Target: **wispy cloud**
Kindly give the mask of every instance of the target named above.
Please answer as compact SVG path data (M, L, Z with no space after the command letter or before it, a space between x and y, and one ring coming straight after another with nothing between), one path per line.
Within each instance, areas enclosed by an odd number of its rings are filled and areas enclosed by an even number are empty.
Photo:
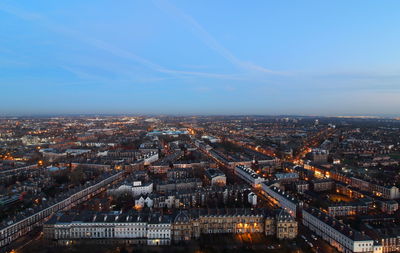
M36 22L52 31L74 39L120 58L131 60L153 71L164 74L170 75L176 78L199 77L219 79L229 79L238 80L238 75L232 74L224 74L204 72L169 69L140 56L130 51L115 46L105 41L88 36L77 31L52 22L42 15L33 12L29 12L21 9L6 5L0 3L0 11L8 13L25 20ZM80 76L84 76L88 77L88 75L83 73L84 72L77 73L77 70L71 71L72 69L70 66L69 71L74 73ZM67 66L62 66L63 69L67 69Z
M82 70L82 68L76 68L71 66L61 65L60 67L65 70L73 74L81 79L86 79L98 81L105 82L109 81L108 79L104 78L101 76L90 73L86 71Z
M19 9L9 5L3 4L5 3L0 3L0 10L4 12L8 13L23 19L30 20L40 20L44 18L40 15L36 13L23 10L24 9Z
M398 71L382 71L373 70L369 71L345 71L327 72L318 74L317 76L329 78L338 78L351 79L378 80L395 79L400 80L400 70Z
M189 27L195 35L199 37L207 46L219 54L226 59L231 63L237 67L248 71L264 73L273 74L286 74L288 73L271 70L257 64L239 59L231 52L218 42L204 27L191 16L179 9L175 6L166 0L154 0L155 5L162 10L170 14L183 20L185 24L189 24Z
M175 70L163 69L159 72L167 73L183 75L190 76L199 76L213 78L221 79L238 80L246 80L246 78L241 75L231 74L222 74L210 73L191 71L185 71Z

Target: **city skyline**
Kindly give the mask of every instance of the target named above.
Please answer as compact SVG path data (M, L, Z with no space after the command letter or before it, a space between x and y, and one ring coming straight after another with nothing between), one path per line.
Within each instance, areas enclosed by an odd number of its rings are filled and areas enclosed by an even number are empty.
M256 115L318 115L327 116L352 115L399 116L400 100L400 77L399 52L400 35L397 31L400 19L396 12L400 3L395 1L339 1L324 3L318 1L288 2L257 1L252 4L226 1L216 2L210 1L192 2L171 1L121 1L116 4L110 1L74 1L62 2L42 1L31 3L4 0L0 5L0 22L7 25L1 26L0 53L0 115L91 114L152 114L195 115L249 114Z

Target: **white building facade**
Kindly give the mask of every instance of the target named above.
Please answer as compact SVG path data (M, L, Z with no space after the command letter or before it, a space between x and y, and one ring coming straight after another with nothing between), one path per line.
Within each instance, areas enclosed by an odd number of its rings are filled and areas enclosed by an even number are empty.
M265 179L261 177L256 173L250 167L242 165L237 165L239 166L236 166L234 171L235 175L236 175L242 179L246 182L250 184L252 187L256 187L256 188L261 186L261 183L265 181Z
M362 233L353 229L330 216L317 209L311 208L313 209L302 210L303 218L303 224L311 230L315 232L319 236L320 236L332 246L336 248L340 252L350 253L355 252L359 252L382 253L382 246L374 242L374 240Z
M60 216L53 216L48 222L44 224L43 230L46 238L50 239L59 240L88 239L144 239L148 245L169 245L171 241L172 229L171 220L169 216L163 216L155 215L154 217L148 214L143 215L139 214L124 214L112 213L88 215L75 214L71 215L67 214L63 214Z

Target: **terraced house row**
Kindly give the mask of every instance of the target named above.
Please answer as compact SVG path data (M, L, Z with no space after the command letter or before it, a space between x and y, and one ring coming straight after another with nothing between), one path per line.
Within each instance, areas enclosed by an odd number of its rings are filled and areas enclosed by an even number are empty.
M167 245L174 241L183 241L198 238L203 234L210 234L229 233L233 234L248 233L265 233L265 235L274 235L279 239L291 239L297 237L297 222L287 213L282 209L271 211L260 209L256 210L252 209L195 209L191 210L181 210L171 215L163 215L160 213L153 213L132 211L128 213L72 213L63 213L53 216L44 226L44 232L46 237L54 240L93 239L117 238L124 239L142 239L150 245Z
M42 205L42 207L35 210L28 211L20 215L13 220L8 221L4 226L0 228L0 247L4 247L24 235L31 231L36 227L41 225L53 214L62 210L66 210L83 202L103 191L111 184L119 180L123 177L124 173L122 172L118 173L114 172L106 174L94 182L88 182L83 186L71 190L65 193L53 200L49 200L47 203Z

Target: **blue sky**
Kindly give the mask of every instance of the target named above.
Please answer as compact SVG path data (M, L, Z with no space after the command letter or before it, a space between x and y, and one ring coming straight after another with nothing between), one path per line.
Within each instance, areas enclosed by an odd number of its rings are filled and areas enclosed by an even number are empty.
M0 4L0 114L93 113L133 113L210 114L291 114L314 115L400 115L400 1L345 0L327 1L266 1L192 1L156 0L152 1L118 0L18 1L2 0Z

